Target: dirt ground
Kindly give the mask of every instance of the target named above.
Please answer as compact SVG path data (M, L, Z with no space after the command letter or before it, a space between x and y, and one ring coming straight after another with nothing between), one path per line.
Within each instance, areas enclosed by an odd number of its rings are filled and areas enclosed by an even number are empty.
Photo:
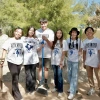
M53 79L53 73L52 69L50 69L49 74L49 78L48 82L50 87L50 90L48 92L48 96L41 95L36 92L33 94L27 95L25 92L25 77L24 68L23 66L20 73L19 84L19 88L23 97L24 100L67 100L67 96L68 96L67 90L69 89L69 84L67 82L67 72L66 68L67 70L66 66L63 71L64 85L64 90L63 95L60 99L59 97L58 99L57 92L53 93L51 92L51 88L52 90L54 86ZM73 100L100 100L100 95L98 95L98 92L97 89L95 94L91 96L87 96L86 93L88 92L86 92L89 88L88 82L87 79L86 71L81 67L79 69L79 80L78 91L79 91L78 93ZM1 98L0 99L1 100L14 100L12 96L11 95L11 77L10 73L6 64L5 65L3 69L3 78L4 82L3 87L4 91L6 87L7 90L8 89L7 93L0 93L0 97L3 97ZM96 84L96 81L95 82Z

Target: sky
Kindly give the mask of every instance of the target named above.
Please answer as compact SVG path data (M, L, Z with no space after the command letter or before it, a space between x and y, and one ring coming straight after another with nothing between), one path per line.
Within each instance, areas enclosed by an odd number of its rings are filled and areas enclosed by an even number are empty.
M100 0L88 0L88 3L91 3L93 1L96 3L100 3Z
M89 6L92 2L93 1L96 3L99 3L100 5L100 0L86 0L87 1L88 1ZM81 0L76 0L79 1Z

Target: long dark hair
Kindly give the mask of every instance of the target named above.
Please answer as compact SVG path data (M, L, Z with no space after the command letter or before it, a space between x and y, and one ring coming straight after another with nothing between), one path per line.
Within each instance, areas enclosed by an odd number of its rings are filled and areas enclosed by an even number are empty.
M60 31L61 31L62 35L60 39L59 38L60 44L61 49L63 45L62 41L63 43L63 31L60 29L58 29L55 33L54 39L52 47L53 50L55 46L55 44L56 44L58 39L57 36L57 32Z
M71 40L72 32L75 31L76 31L77 34L76 39L76 49L78 49L78 37L79 33L80 33L76 27L73 27L69 33L70 37L69 49L75 48L74 47L74 43L75 42L71 43L72 38Z
M71 35L70 38L69 49L75 48L74 47L74 43L71 43ZM77 34L76 41L76 49L78 49L78 36Z
M34 30L34 32L33 37L36 38L35 31L37 30L32 26L28 27L28 28L26 36L27 38L29 35L29 31L32 27Z

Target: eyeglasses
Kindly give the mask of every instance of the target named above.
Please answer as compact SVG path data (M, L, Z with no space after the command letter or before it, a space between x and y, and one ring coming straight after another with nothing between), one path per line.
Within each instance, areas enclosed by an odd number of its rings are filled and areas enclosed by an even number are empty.
M39 24L43 25L47 23L48 22L42 22Z

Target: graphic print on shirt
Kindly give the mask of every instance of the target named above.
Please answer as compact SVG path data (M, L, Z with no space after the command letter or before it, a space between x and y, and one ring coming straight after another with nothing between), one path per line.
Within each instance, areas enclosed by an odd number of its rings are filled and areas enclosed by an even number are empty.
M70 55L73 55L74 51L73 53L73 49L70 50Z
M90 56L91 57L94 53L95 55L94 49L88 49L88 53Z
M58 48L54 48L54 55L57 56L55 55L59 54L59 49Z
M88 53L90 57L94 54L95 54L94 48L95 49L97 47L97 43L87 43L86 46L87 49L88 47Z
M21 49L15 49L16 53L15 53L17 56L18 58L18 55L22 54L21 53Z
M33 49L33 45L31 45L27 43L25 47L26 47L27 51L31 51L29 50Z
M22 54L22 47L23 47L22 43L12 43L11 46L11 48L15 48L14 51L13 55L14 53L17 57Z

